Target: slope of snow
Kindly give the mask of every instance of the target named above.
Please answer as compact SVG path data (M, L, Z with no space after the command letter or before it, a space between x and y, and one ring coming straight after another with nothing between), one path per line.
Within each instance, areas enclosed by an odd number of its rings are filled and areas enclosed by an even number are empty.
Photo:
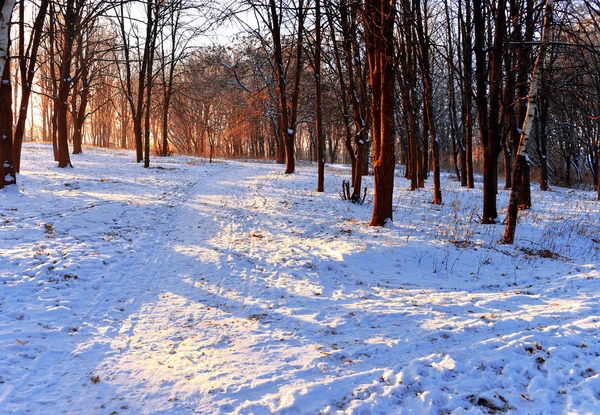
M371 198L361 207L343 202L336 193L349 172L331 167L326 170L326 194L316 194L316 168L303 165L297 174L286 176L277 165L228 161L210 164L190 157L159 158L149 171L132 162L132 153L89 149L74 158L75 169L57 169L48 146L30 144L26 148L19 188L0 191L0 406L6 414L182 414L197 413L283 414L377 413L597 413L600 406L600 272L600 204L591 192L571 191L533 192L533 208L520 216L515 247L499 244L504 226L478 224L482 192L462 189L449 177L443 177L444 206L430 205L431 189L409 192L404 178L396 177L394 225L384 228L370 228ZM502 190L498 205L504 209L509 194Z

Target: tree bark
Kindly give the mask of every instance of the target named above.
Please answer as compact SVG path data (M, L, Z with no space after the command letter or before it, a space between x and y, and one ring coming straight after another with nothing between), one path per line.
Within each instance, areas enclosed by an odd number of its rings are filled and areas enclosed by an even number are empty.
M158 21L157 23L158 15L153 20L154 7L159 8L158 4L154 5L154 0L147 0L147 28L146 47L148 51L146 63L146 89L145 87L146 99L145 117L144 128L144 168L149 168L150 164L150 130L152 95L153 67L155 44L157 33Z
M33 27L33 35L30 43L27 49L30 51L29 62L25 59L25 54L21 53L20 62L21 86L21 98L19 108L19 115L14 135L13 156L16 173L20 171L20 165L22 146L25 130L27 115L35 72L35 68L37 61L37 57L42 35L44 21L48 10L49 0L42 0ZM24 38L19 41L24 43ZM20 26L24 23L20 21Z
M10 80L10 63L7 55L3 63L3 71L2 82L0 82L0 118L0 189L17 183L13 160L12 135L13 135L12 126L13 113L12 112L12 92ZM10 44L10 38L6 38L7 51ZM10 25L7 25L7 33L10 29ZM10 21L10 13L7 20Z
M58 154L58 168L72 167L70 159L68 145L68 101L72 82L71 75L71 66L73 55L73 48L77 31L77 15L74 0L67 0L65 12L65 25L62 42L62 59L60 71L59 88L54 107L56 119Z
M322 116L321 69L321 9L320 0L316 0L315 5L316 20L315 25L316 34L315 57L315 79L316 123L315 127L316 131L317 151L317 163L318 169L317 192L324 192L324 175L325 159L324 151L325 143L323 131Z
M382 0L366 0L365 5L365 35L367 39L367 54L369 65L370 84L372 91L373 152L374 184L374 203L371 226L384 226L387 221L393 220L393 194L395 159L394 150L394 139L395 133L394 110L395 93L394 82L394 32L395 0L388 1Z
M547 119L547 105L544 90L544 76L542 71L539 99L539 117L536 117L536 133L535 135L537 143L536 147L540 164L540 191L548 191L548 175L547 152L546 127Z
M4 74L4 66L7 64L9 52L10 38L10 21L13 9L15 4L15 0L0 0L0 74Z
M494 32L489 65L489 111L488 106L486 59L486 52L484 48L485 22L481 0L474 0L474 19L475 39L474 46L476 61L476 99L479 117L480 135L484 161L483 196L483 211L482 224L494 224L497 217L497 194L498 176L497 165L501 147L500 108L502 71L502 48L505 35L505 24L506 20L505 11L506 1L498 1L496 11Z
M553 10L553 0L546 0L546 7L541 37L540 47L533 71L527 106L527 110L519 142L518 151L513 174L513 185L511 191L506 227L503 242L507 244L513 244L516 228L519 206L519 199L522 183L522 178L524 167L527 162L527 146L533 130L533 119L538 104L537 100L537 96L539 89L543 62L549 41L549 36L548 31L552 20Z
M357 169L356 168L356 155L353 146L353 141L354 135L352 131L350 113L350 106L347 99L352 95L349 84L352 82L352 73L348 71L348 84L344 77L345 73L343 68L341 54L339 49L338 42L332 41L333 51L333 56L338 79L340 83L340 92L341 104L343 115L345 136L345 145L351 165L351 177L353 185L355 181ZM344 28L348 22L343 19L347 18L347 11L344 17L342 10L346 10L346 4L342 1L339 6L340 14L340 20L342 28L342 48L345 57L347 55L346 46L348 39ZM334 37L336 31L333 14L330 7L326 1L325 6L326 14L330 30Z
M464 181L464 186L466 186L466 168L464 155L464 148L462 144L458 139L457 135L459 130L457 120L457 111L455 89L455 77L454 54L452 34L451 21L449 11L448 0L444 0L444 6L447 28L448 74L448 100L449 122L449 127L452 146L452 157L456 178L460 182ZM465 171L461 173L461 166L465 165ZM459 153L461 156L461 161L460 166L458 159Z
M431 141L434 187L432 204L442 204L442 197L440 179L439 150L436 133L433 111L433 90L431 82L431 76L429 56L429 39L424 26L423 15L420 5L421 1L416 0L417 22L417 30L420 46L420 58L424 92L425 123L427 124ZM425 7L427 3L425 0L423 3Z
M345 1L341 1L339 6L340 18L340 25L342 29L342 41L345 67L348 79L347 88L343 78L343 70L334 41L334 51L336 55L336 63L342 87L346 92L352 108L352 117L355 131L352 140L348 116L348 106L344 95L343 102L346 114L345 121L348 135L347 144L352 165L352 183L353 191L350 200L357 203L361 198L362 177L364 173L365 155L368 147L367 120L368 116L365 106L366 94L362 77L362 72L357 64L354 51L359 41L356 29L356 9ZM329 14L330 27L334 27L332 18ZM351 145L353 140L355 151Z
M81 86L81 91L79 91L80 99L78 108L74 99L73 104L76 109L73 119L73 154L82 154L83 129L86 118L86 114L89 96L89 64L88 59L89 39L83 41L83 35L81 35L82 43L86 42L86 46L81 45L79 57L81 70L80 74Z
M420 172L419 165L419 141L417 131L416 114L416 71L414 51L413 46L416 42L414 38L414 31L411 17L413 13L410 0L402 0L402 22L400 29L402 35L403 43L399 45L399 54L401 74L400 92L402 96L403 108L405 114L406 136L408 150L406 170L410 183L410 191L418 189Z
M462 116L464 143L464 170L466 177L465 185L469 188L474 188L473 153L472 143L473 139L472 94L473 96L472 85L473 74L472 67L472 57L473 53L472 40L472 23L471 6L469 0L465 0L465 13L463 22L462 8L459 8L459 19L461 28L462 46L462 61L463 67L462 92ZM485 71L485 62L483 66Z

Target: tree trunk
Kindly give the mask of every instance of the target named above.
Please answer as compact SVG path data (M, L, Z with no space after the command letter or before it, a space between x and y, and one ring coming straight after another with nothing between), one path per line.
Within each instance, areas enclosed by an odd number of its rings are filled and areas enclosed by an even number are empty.
M528 98L528 90L527 86L528 76L531 70L530 68L533 60L531 43L533 40L537 26L534 17L534 1L529 0L525 2L525 29L524 44L520 51L522 58L519 66L518 85L519 96L518 115L518 119L519 125L523 125L527 111L526 103ZM522 182L520 190L519 209L523 210L531 208L530 167L528 158L523 168ZM519 139L515 144L515 152L518 151L518 145ZM535 118L536 113L532 114Z
M315 26L316 34L315 57L315 80L316 122L315 128L316 130L317 152L317 163L318 169L317 192L324 192L324 169L325 165L324 154L324 146L325 146L322 121L322 105L321 101L322 97L321 90L321 57L320 53L321 49L321 11L320 0L316 0L315 7L316 19Z
M352 109L355 130L354 139L355 153L351 159L353 161L352 182L353 191L350 199L355 202L361 200L362 180L363 175L368 174L368 159L367 155L368 147L368 112L366 108L367 99L364 80L362 76L362 71L360 65L355 58L359 45L358 36L355 23L357 16L357 7L353 6L355 3L350 4L345 1L340 3L340 23L342 28L345 65L348 76L349 97Z
M9 50L10 40L10 21L15 2L15 0L0 0L0 74L4 74L4 68L8 61Z
M367 55L369 64L370 84L372 91L372 105L374 172L374 203L371 226L382 226L393 219L393 191L395 162L394 147L395 124L394 119L394 103L395 99L394 76L394 34L395 0L388 1L382 0L368 0L365 5L366 18L365 25L365 35L367 39Z
M48 8L49 0L42 0L36 18L33 28L33 36L29 46L30 54L28 64L23 53L21 53L20 62L21 84L21 96L18 119L14 135L13 156L15 169L16 173L20 171L20 165L22 146L25 130L27 116L32 88L32 85L35 74L35 68L37 61L37 57L42 34L44 21ZM23 25L23 20L18 24ZM19 41L24 43L24 38ZM24 49L21 45L20 49ZM45 122L45 117L42 121Z
M463 180L463 176L466 176L466 172L462 173L461 168L464 164L465 159L463 155L464 149L457 136L458 134L457 112L455 88L454 82L455 82L454 74L455 70L454 61L454 54L452 34L451 21L449 11L448 1L444 0L444 9L446 18L447 28L448 72L448 95L449 127L452 146L452 159L457 181L462 182L464 180L466 186L466 177ZM461 160L460 164L458 157L460 153Z
M83 81L84 88L81 92L81 102L75 117L74 116L73 146L73 154L81 154L82 150L83 132L86 115L88 100L89 92L88 87L87 80Z
M493 45L490 58L489 107L488 111L487 87L486 52L484 48L485 26L485 19L481 0L474 0L474 23L475 37L474 46L476 61L476 99L479 117L480 135L484 160L483 201L483 211L482 224L494 224L497 217L497 163L501 148L500 109L502 70L502 49L505 27L505 1L499 1L496 10Z
M59 88L54 107L56 119L58 154L58 168L72 167L70 159L68 145L68 135L69 131L68 120L68 101L72 82L71 75L71 64L73 56L73 47L77 30L77 18L74 5L74 0L67 0L65 14L65 27L63 37L62 59L60 73Z
M414 39L413 21L410 17L412 13L411 1L407 0L402 0L402 19L400 27L403 42L399 46L399 56L401 73L402 75L399 87L402 97L403 108L405 115L406 138L407 144L407 160L406 171L407 175L410 180L410 190L413 191L418 188L419 180L419 146L416 119L416 72L414 50L413 45L416 43Z
M17 183L13 160L12 135L13 137L12 124L13 115L12 110L12 91L10 81L0 83L0 114L3 114L0 118L0 189ZM3 63L3 80L10 80L10 63L7 56ZM9 37L6 40L6 51L10 44ZM9 13L6 20L10 21L10 15ZM6 30L9 31L9 23Z
M537 95L539 90L542 71L542 64L547 48L549 41L548 31L552 20L553 10L553 0L546 0L546 7L541 37L540 47L533 71L527 106L527 110L519 142L517 157L513 174L513 184L510 197L506 227L503 242L511 245L514 241L519 205L519 196L521 190L523 169L527 162L527 145L533 130L533 118L536 112L537 102Z
M82 87L80 93L80 101L78 109L74 99L74 106L77 108L73 118L73 154L81 154L82 150L83 130L85 121L89 96L89 64L87 61L88 50L86 44L86 48L80 47L80 63L81 69L80 78ZM89 39L85 41L89 43Z
M434 186L433 204L442 204L442 199L440 179L439 152L434 120L433 109L433 88L431 82L429 55L429 39L424 27L423 14L420 7L421 1L416 1L417 21L417 31L419 39L421 54L420 52L423 85L424 89L424 96L425 122L428 127L428 131L431 138L432 159L434 179ZM427 1L423 1L424 7L427 5Z
M599 148L598 155L598 160L597 177L598 177L597 188L598 195L597 200L600 201L600 150Z
M149 168L150 164L150 129L152 96L153 64L158 23L153 17L153 6L158 8L158 4L155 6L154 0L147 0L147 34L145 46L148 51L145 62L146 68L146 86L145 90L146 96L145 121L144 126L144 168Z
M536 147L540 164L540 191L548 191L548 176L547 153L546 126L547 118L547 104L544 91L544 82L543 67L542 69L542 75L540 81L541 83L539 97L539 116L536 117L536 133L535 135L537 144Z
M472 26L471 9L470 0L465 0L465 20L463 23L462 8L459 6L459 17L461 25L462 47L462 61L464 69L462 83L463 90L462 113L465 160L466 184L468 188L474 188L473 153L472 143L473 139L472 95L472 81L473 77L472 66L472 56L474 52L472 45ZM482 67L485 71L485 59ZM478 109L480 104L477 104Z
M288 109L286 82L283 64L283 55L281 41L281 21L278 15L275 0L269 0L270 18L270 29L273 40L274 52L273 57L278 88L279 102L279 112L280 110L278 131L280 140L277 149L277 161L282 163L282 151L285 150L286 174L292 174L295 170L295 140L298 100L299 102L300 80L302 65L302 47L305 11L303 0L300 1L297 11L298 24L296 52L296 69L293 93L290 108Z

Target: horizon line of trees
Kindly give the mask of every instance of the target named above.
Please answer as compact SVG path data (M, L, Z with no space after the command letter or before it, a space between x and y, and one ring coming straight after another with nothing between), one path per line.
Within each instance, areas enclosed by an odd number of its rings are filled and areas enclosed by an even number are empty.
M483 223L496 223L498 216L496 197L499 185L512 190L510 214L515 224L517 211L532 206L530 191L532 176L538 179L541 190L548 190L549 184L595 186L600 201L600 1L466 0L236 0L215 6L199 0L0 0L0 188L16 183L28 121L30 138L51 142L59 168L71 166L70 152L81 153L83 144L136 149L136 160L148 168L151 154L166 156L174 152L207 156L271 159L285 165L285 173L293 174L296 159L318 162L317 191L323 191L324 163L344 162L353 165L349 201L361 202L362 177L371 172L375 177L373 225L380 226L391 219L395 163L402 163L411 190L425 187L425 179L433 178L432 203L442 204L441 169L450 170L463 187L474 188L474 171L483 172ZM227 45L198 46L198 38L233 21L242 31ZM512 242L511 230L507 227L505 242Z

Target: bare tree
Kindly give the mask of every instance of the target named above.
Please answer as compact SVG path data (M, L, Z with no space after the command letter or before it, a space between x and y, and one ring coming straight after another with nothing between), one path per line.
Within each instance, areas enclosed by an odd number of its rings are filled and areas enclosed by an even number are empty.
M395 126L394 111L395 93L394 36L395 0L366 0L365 5L365 33L367 41L367 55L369 66L369 81L372 93L372 106L371 110L373 127L374 203L371 226L384 226L388 220L393 220L393 192L395 161L394 149L395 145Z
M421 8L421 2L417 1L415 6L416 12L416 27L420 46L419 51L421 69L424 93L424 107L425 119L431 139L431 145L434 180L434 191L433 204L442 204L442 198L440 180L439 147L434 120L433 107L433 90L431 72L430 67L429 36L424 25L425 20ZM423 7L427 8L427 1L423 1Z
M533 132L533 121L538 105L537 100L537 96L540 86L542 67L549 41L549 36L548 32L552 20L553 10L553 0L546 0L546 7L539 51L533 71L531 81L527 105L527 110L523 125L518 148L517 157L513 173L512 186L508 211L507 222L503 242L511 245L514 241L519 205L519 199L522 183L522 178L524 167L527 162L527 146Z
M474 0L474 47L476 62L476 100L483 159L483 211L482 224L494 224L497 217L497 192L498 180L497 167L498 159L501 149L501 124L500 109L501 105L502 57L502 50L505 38L506 15L505 17L506 1L499 1L493 13L494 23L488 63L485 41L487 33L483 4L481 0ZM489 88L488 85L488 64L489 66Z
M19 173L22 148L22 144L25 131L26 122L36 69L38 53L42 38L44 22L47 14L49 4L49 0L41 0L34 23L27 48L25 48L25 18L24 14L25 10L25 2L21 0L19 12L19 65L21 81L21 96L18 114L18 120L15 128L13 152L15 171Z

